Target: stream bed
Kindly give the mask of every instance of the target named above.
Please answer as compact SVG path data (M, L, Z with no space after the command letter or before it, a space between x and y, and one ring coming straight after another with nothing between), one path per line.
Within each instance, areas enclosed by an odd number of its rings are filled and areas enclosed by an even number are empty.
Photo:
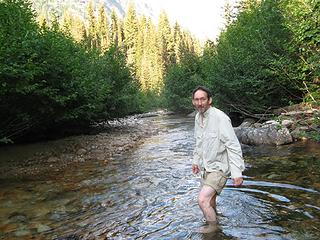
M300 142L282 146L243 147L246 169L244 173L245 182L241 188L233 188L231 179L217 200L217 208L219 216L219 228L216 232L208 234L197 233L197 229L203 225L202 214L197 204L197 196L201 180L191 173L191 162L194 145L193 132L193 119L179 116L160 116L153 119L154 124L161 130L159 134L148 137L141 146L117 155L107 163L97 159L81 162L55 174L45 175L32 179L0 180L0 239L269 239L320 239L320 143Z

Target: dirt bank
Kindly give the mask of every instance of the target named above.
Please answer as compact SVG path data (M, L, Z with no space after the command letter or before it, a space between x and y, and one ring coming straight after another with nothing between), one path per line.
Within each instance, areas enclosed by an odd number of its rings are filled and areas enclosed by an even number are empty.
M160 129L157 129L153 118L148 117L160 114L154 114L133 116L117 121L106 123L101 123L93 127L95 134L73 136L53 141L43 142L23 145L7 146L0 149L0 179L4 180L17 179L32 179L49 174L56 174L64 170L68 167L75 166L80 163L92 160L98 160L107 163L116 155L121 154L129 150L134 148L145 141L148 137L159 133Z

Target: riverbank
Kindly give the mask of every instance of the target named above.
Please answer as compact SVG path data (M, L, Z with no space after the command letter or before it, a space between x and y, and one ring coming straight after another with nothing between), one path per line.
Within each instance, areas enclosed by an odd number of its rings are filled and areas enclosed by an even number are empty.
M152 117L168 114L167 112L155 112L127 117L118 121L103 122L93 126L90 134L78 135L50 141L43 141L34 143L0 147L0 180L27 179L35 179L45 175L52 175L59 174L69 167L75 167L79 164L89 161L97 160L106 164L112 161L113 157L135 148L141 144L149 137L162 131ZM319 137L319 114L320 112L319 107L310 113L310 109L298 108L286 108L276 113L277 126L284 126L280 128L276 127L277 132L282 129L288 128L289 133L295 141L310 139L316 142ZM250 129L250 134L262 127L256 123ZM272 136L268 130L266 136ZM257 136L261 138L260 132Z
M161 112L151 113L132 116L116 121L99 123L93 127L92 134L84 135L79 135L51 141L2 147L0 153L0 179L4 180L17 179L32 179L50 174L57 174L70 167L87 161L98 160L107 163L111 161L114 156L121 154L134 148L141 144L149 137L159 133L160 129L155 126L153 116L158 116L167 113Z
M254 118L247 118L237 127L235 129L236 134L240 142L244 144L257 146L260 145L273 145L277 146L292 143L298 141L312 140L310 141L320 142L320 107L315 105L315 106L308 104L299 104L275 110L273 114L257 114L256 116L262 117L260 119Z

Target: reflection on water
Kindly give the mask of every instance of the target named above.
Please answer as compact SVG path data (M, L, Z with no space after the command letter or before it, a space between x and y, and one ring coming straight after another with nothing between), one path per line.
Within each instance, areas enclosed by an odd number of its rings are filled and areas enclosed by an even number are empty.
M320 215L320 153L319 144L301 143L278 147L245 147L245 155L247 166L244 185L240 188L233 188L230 180L218 199L218 210L220 221L220 230L211 234L201 234L194 231L202 225L202 215L197 203L199 180L191 174L191 160L193 148L193 119L170 116L154 119L164 130L162 134L149 138L147 142L135 150L118 157L108 164L97 161L85 162L54 177L42 176L42 180L5 183L0 183L0 239L29 239L33 238L56 239L229 239L318 239L320 227L319 219Z

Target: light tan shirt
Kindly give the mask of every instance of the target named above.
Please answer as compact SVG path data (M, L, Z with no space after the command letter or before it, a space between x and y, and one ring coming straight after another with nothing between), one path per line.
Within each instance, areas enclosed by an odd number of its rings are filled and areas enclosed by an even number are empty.
M214 107L211 107L205 112L203 118L198 112L195 118L195 132L196 144L194 152L193 163L200 167L201 171L205 170L209 172L219 170L232 178L242 177L242 172L245 168L242 153L241 146L236 136L229 117L225 113Z

